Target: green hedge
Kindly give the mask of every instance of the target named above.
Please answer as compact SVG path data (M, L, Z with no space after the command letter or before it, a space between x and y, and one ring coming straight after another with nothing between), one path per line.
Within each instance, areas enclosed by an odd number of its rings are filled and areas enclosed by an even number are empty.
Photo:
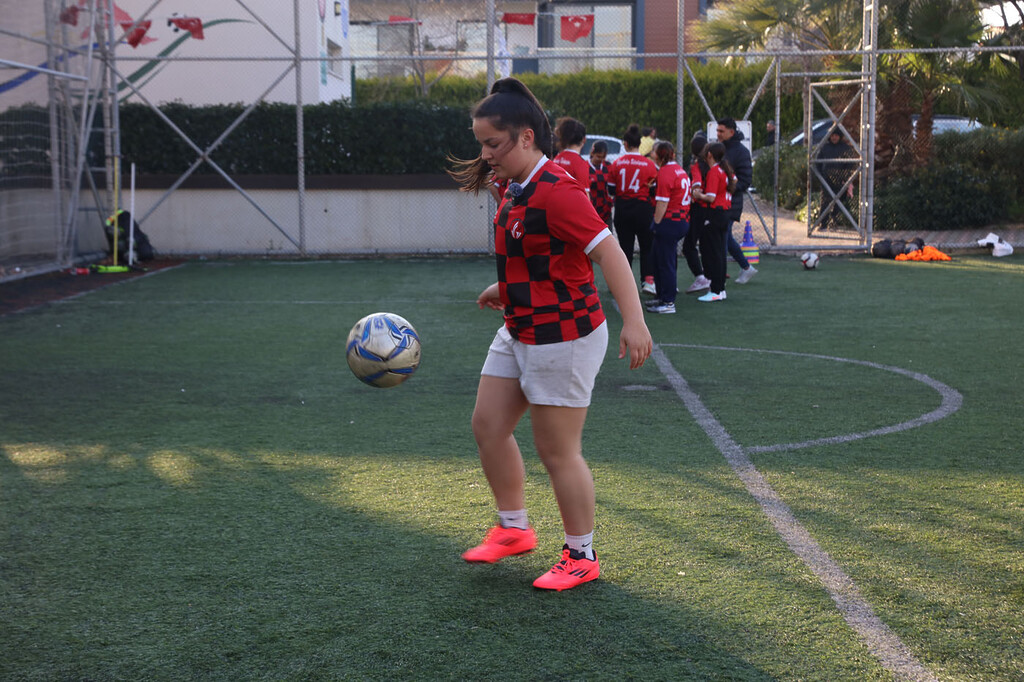
M445 171L449 154L462 158L474 158L479 150L469 130L469 108L487 93L484 78L467 79L448 76L436 83L426 98L418 97L413 79L375 79L355 81L354 104L338 102L305 106L305 169L308 175L338 174L439 174ZM630 123L655 126L664 140L674 137L676 114L676 77L672 73L623 71L586 71L575 74L556 75L522 74L522 78L544 104L552 120L565 114L581 119L592 133L619 136ZM260 104L209 156L229 174L294 174L296 169L295 108L287 104ZM199 153L146 104L121 104L121 145L124 164L133 162L142 174L181 174L193 164ZM739 68L695 64L694 71L717 115L742 116L765 72L766 64ZM194 106L178 102L162 105L159 110L203 150L219 138L246 108L242 104ZM47 173L48 135L36 135L31 142L1 152L6 169L25 169L27 164ZM45 126L49 115L44 107L26 107L4 113L8 140L31 123ZM704 128L707 115L692 84L684 90L688 135ZM764 125L774 112L773 95L760 102L753 113L756 146L763 144ZM787 130L801 125L799 94L785 96L781 129ZM89 165L103 166L103 139L98 133L90 139ZM208 163L197 167L195 174L217 173Z
M357 80L353 105L337 102L304 107L306 170L308 175L444 173L449 153L460 158L473 158L479 151L469 131L469 110L486 92L485 80L446 77L433 86L428 98L417 98L415 82L410 78ZM556 75L523 74L523 79L546 107L552 119L568 114L581 119L594 134L620 135L631 122L655 126L662 138L672 138L676 123L676 78L670 73L621 71L586 71L578 74ZM261 104L210 156L232 174L290 174L295 172L295 108L285 104ZM126 104L121 107L122 152L126 162L134 161L141 173L181 173L189 167L197 153L147 106ZM715 65L696 65L697 77L718 115L741 116L763 76L765 65L738 69ZM161 106L161 111L205 150L244 109L243 105L192 106L174 103ZM684 90L689 131L703 129L706 115L694 87ZM755 145L774 109L773 100L761 101L754 113ZM783 129L800 125L800 104L798 95L787 97ZM207 164L202 164L195 173L208 174L216 172Z
M582 121L590 133L617 136L622 134L630 123L655 127L662 139L675 139L677 104L676 89L677 81L674 73L638 71L587 71L571 74L517 74L545 106L553 119L562 116L572 116ZM691 65L693 72L716 116L740 118L745 112L765 73L768 64L734 67L715 63ZM420 97L417 82L410 77L356 80L354 98L357 103L411 101ZM445 77L431 88L425 100L438 104L468 108L487 93L485 78L470 79ZM693 133L704 128L708 117L696 89L688 79L684 91L686 142ZM751 114L755 147L764 145L765 124L774 114L774 92L769 86ZM780 117L782 130L796 129L803 125L801 95L797 92L783 95Z
M444 172L447 153L469 159L479 151L469 131L469 116L466 108L441 106L427 102L375 103L359 106L337 102L304 107L306 172L310 175L343 174L403 174ZM294 174L296 170L296 112L294 106L283 104L262 104L210 154L211 159L231 174ZM134 161L140 173L182 173L196 158L198 154L151 109L143 105L126 104L121 107L122 154L126 163ZM161 106L161 111L204 150L244 111L243 105L191 106L178 103ZM195 171L202 175L216 172L205 162Z
M780 150L779 176L779 206L788 210L795 210L805 203L807 170L807 149L802 146L781 145ZM774 165L775 147L769 147L762 150L755 160L752 183L762 197L769 199L773 196L774 178Z
M965 134L948 133L934 137L934 161L927 166L877 186L875 199L876 229L935 230L984 226L1004 221L1020 222L1024 217L1024 202L1019 195L1019 188L1024 186L1024 131L988 128Z
M925 231L987 226L1005 220L1009 217L1007 208L1015 193L1016 186L1009 174L1002 172L980 173L977 168L964 164L954 164L949 166L931 165L917 170L906 176L897 177L876 190L874 229L879 230L900 230Z

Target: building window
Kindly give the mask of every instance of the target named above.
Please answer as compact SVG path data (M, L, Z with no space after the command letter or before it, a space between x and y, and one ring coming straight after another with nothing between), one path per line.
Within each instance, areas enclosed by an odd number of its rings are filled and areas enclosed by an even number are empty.
M332 74L339 76L343 76L342 70L343 68L342 59L342 47L329 39L327 41L328 69Z

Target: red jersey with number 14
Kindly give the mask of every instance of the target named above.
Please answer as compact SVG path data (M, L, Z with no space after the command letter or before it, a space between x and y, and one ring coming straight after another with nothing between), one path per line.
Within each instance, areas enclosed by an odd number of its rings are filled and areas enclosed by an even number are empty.
M614 194L617 199L635 199L648 201L653 204L653 197L650 190L651 181L657 177L657 168L653 161L636 153L629 153L619 157L611 165L611 172L609 178L609 186L614 188Z

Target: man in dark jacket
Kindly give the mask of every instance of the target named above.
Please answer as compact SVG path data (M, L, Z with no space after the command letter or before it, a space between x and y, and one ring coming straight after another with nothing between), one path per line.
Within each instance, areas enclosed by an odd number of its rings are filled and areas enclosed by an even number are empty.
M822 187L821 200L821 215L819 222L822 229L839 228L845 226L844 217L838 204L844 200L840 193L855 166L847 160L855 157L854 151L846 141L838 128L832 128L827 141L820 150L816 161L819 171L824 179L829 191Z
M728 117L717 120L717 140L725 145L725 157L736 178L736 191L731 195L732 203L731 209L726 214L730 221L727 246L728 252L743 270L735 282L739 284L747 283L757 271L751 266L743 254L742 249L732 233L732 224L740 220L743 208L743 198L752 181L752 161L750 153L742 142L744 136L742 132L737 130L736 121Z

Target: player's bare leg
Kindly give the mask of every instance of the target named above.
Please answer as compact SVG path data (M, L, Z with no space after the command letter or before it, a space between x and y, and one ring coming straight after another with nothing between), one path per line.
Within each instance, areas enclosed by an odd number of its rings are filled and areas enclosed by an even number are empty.
M531 413L536 448L552 482L565 530L565 543L561 557L550 570L536 579L533 584L535 588L559 591L569 589L599 578L600 568L593 546L595 498L592 474L582 455L582 431L587 412L587 408L578 408L547 406L532 406Z
M504 378L482 375L480 379L476 404L472 419L472 426L483 470L493 493L499 510L513 510L525 508L524 489L525 470L520 450L514 436L514 429L526 411L528 404L517 379Z
M585 535L593 532L595 509L595 494L592 474L582 455L582 432L588 408L581 408L535 405L530 409L535 444L538 454L550 477L566 533L572 535Z
M526 410L527 402L517 380L483 375L479 384L477 402L472 421L482 467L498 506L499 524L491 528L481 543L463 553L463 560L474 563L494 563L506 557L531 551L536 545L536 534L527 522L524 494L525 470L520 450L513 434L516 425Z

